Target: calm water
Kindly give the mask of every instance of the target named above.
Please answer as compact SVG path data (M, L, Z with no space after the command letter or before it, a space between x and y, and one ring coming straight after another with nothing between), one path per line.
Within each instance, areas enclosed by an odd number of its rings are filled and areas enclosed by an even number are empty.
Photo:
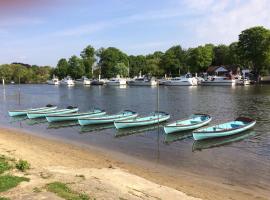
M144 115L157 109L157 87L128 87L124 88L99 86L83 87L76 86L72 87L40 85L21 85L19 99L19 86L11 85L4 88L0 85L0 108L1 112L0 121L2 125L15 127L33 131L42 136L60 138L83 145L92 145L100 147L109 152L114 151L126 154L131 157L149 161L157 165L165 165L175 170L183 169L196 174L208 174L225 179L229 184L238 184L268 190L270 182L270 86L226 87L164 87L160 86L159 91L160 110L170 113L173 120L184 118L194 113L207 113L214 117L212 124L234 119L240 115L251 117L257 119L257 125L253 130L231 137L203 142L194 142L191 136L191 132L170 135L166 137L163 133L162 128L152 127L147 127L117 131L111 125L99 126L90 126L83 129L73 124L61 123L49 125L42 120L35 121L14 119L8 118L7 110L18 108L40 107L50 103L64 108L69 105L78 106L83 112L95 107L103 108L109 113L114 113L128 108Z

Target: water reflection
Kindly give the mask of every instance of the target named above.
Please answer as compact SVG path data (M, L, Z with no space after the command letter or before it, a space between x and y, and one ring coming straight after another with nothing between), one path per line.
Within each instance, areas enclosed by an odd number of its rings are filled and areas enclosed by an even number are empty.
M222 146L230 144L241 141L249 137L256 135L256 132L254 131L246 131L246 132L239 134L238 134L231 136L218 138L212 139L203 140L199 141L194 141L192 148L192 151L200 151L204 149L208 149Z
M48 127L46 128L49 129L56 129L68 127L78 126L80 124L76 121L67 121L65 122L57 122L49 123Z
M97 125L81 126L81 127L79 132L82 133L92 132L101 131L103 130L115 128L114 125L110 123L111 124Z
M169 134L165 134L164 143L168 144L176 141L184 140L184 139L192 137L192 131L183 131L185 132L173 133Z
M134 128L120 129L116 131L115 135L116 139L118 137L122 137L131 135L135 134L142 133L154 130L159 130L160 127L163 127L161 123L160 125L153 125L138 127Z

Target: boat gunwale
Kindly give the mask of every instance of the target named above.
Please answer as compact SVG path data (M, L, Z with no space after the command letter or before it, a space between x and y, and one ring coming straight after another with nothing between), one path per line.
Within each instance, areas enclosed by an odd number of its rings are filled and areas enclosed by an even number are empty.
M211 121L212 119L212 117L210 115L206 114L201 114L197 113L192 115L196 115L207 116L208 118L207 120L192 124L182 125L181 124L177 125L171 125L169 124L173 124L177 122L178 121L175 121L171 123L164 126L165 127L186 127L193 126L204 123L208 121ZM191 119L189 118L185 118L180 121L185 121Z
M76 117L82 115L91 115L95 114L106 113L105 110L101 110L100 112L90 112L78 113L74 113L60 114L52 114L47 117ZM73 116L70 116L71 115Z
M122 115L121 114L121 113L117 114L114 115L118 115L118 116L119 117L114 117L110 118L106 117L108 118L102 118L102 116L99 118L89 117L83 118L78 119L80 120L108 120L115 119L123 117L130 117L135 115L136 117L138 114L138 113L133 111L126 111L128 112L133 112L129 115L123 115L124 114L123 112L127 112L125 111L122 112L122 113ZM106 115L109 116L114 116L112 115ZM120 117L119 115L121 115ZM105 117L104 115L103 117Z
M228 132L239 129L242 129L252 124L256 125L254 124L256 124L256 120L254 120L246 124L239 126L241 127L233 128L225 129L214 131L201 131L210 127L213 127L221 124L218 124L214 125L199 129L196 132L196 130L192 133L195 134L208 134L215 133ZM229 123L234 121L230 121L228 122L222 123L224 124ZM245 121L240 121L242 122L247 122ZM237 119L233 120L236 121L236 120ZM239 121L241 120L237 120Z
M135 118L134 121L127 121L129 120L131 119L125 120L123 120L115 122L116 123L136 123L145 122L158 120L161 121L159 120L167 117L171 118L170 117L170 115L166 113L166 114L162 116L159 118L146 120L138 121L135 120L139 118ZM141 118L146 118L144 117L138 117ZM147 116L145 117L149 117L151 116Z
M29 114L50 114L50 113L54 114L53 112L61 112L65 111L74 110L78 110L78 108L71 108L73 109L66 108L68 109L55 110L51 110L54 111L52 112L48 111L50 112L26 112Z

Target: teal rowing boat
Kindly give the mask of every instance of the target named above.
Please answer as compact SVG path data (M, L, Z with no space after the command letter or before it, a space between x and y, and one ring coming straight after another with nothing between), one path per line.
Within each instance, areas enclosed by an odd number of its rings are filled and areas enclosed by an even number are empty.
M111 115L106 115L98 117L83 117L78 119L79 124L83 126L87 125L100 124L108 123L112 123L119 120L129 119L137 117L139 115L135 112L126 110L126 111L121 112L117 114Z
M39 111L48 111L57 109L57 106L47 105L46 107L34 108L27 109L21 110L16 110L8 111L10 117L11 115L11 117L20 116L27 115L28 112Z
M221 137L233 135L247 130L251 128L256 124L256 120L255 120L248 118L243 117L239 117L233 121L225 123L212 126L205 128L200 129L193 132L193 138L196 140L201 140L219 137Z
M78 111L78 108L70 107L71 108L63 109L59 109L47 111L32 111L27 113L27 117L30 119L38 118L42 118L52 114L63 114L74 113Z
M191 130L199 128L208 124L212 119L209 115L205 114L193 114L190 118L179 120L176 121L172 123L165 125L164 128L165 133L167 134L175 132Z
M152 115L144 117L139 117L132 119L118 121L114 122L115 127L118 129L134 127L149 125L155 124L166 121L167 120L170 118L170 115L164 112L156 112L152 114Z
M70 121L78 120L79 118L86 117L92 117L104 115L107 113L103 110L99 109L95 109L93 110L88 112L80 113L61 114L51 114L46 116L47 121L50 122Z

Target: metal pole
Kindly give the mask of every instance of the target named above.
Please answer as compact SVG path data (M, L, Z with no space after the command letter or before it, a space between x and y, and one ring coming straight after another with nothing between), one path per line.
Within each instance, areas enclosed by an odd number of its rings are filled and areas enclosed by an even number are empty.
M19 75L19 98L18 96L19 100L18 98L19 102L19 106L20 104L20 95L21 91L20 84L20 73Z

